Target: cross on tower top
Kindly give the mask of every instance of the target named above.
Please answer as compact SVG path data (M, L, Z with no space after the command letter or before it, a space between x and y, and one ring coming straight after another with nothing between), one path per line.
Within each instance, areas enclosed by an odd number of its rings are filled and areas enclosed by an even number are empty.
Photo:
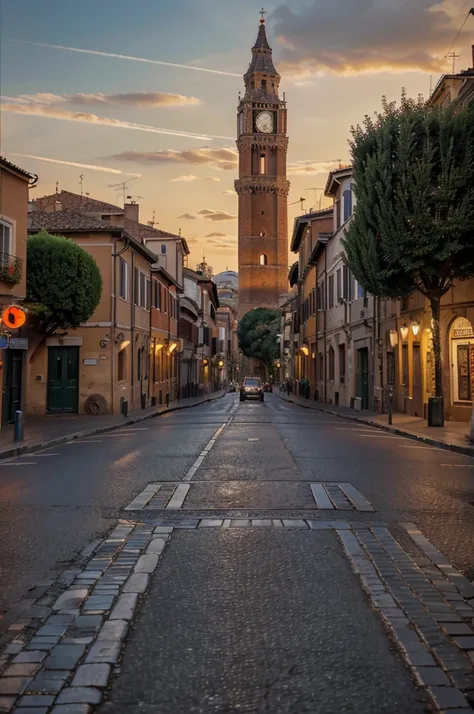
M265 14L267 14L263 7L260 12L261 16L261 21L260 21L263 25L265 22Z

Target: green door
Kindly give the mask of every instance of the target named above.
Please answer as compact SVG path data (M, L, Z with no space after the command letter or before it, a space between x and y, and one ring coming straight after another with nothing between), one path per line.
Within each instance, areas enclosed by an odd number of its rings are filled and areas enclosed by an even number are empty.
M76 413L78 409L78 395L79 347L50 347L48 357L48 379L47 410L51 413L65 412Z
M368 409L369 405L369 357L367 348L363 348L358 350L357 351L357 362L356 385L356 396L361 398L361 409Z
M3 392L3 405L2 424L10 424L14 422L15 412L21 409L21 393L23 352L20 350L8 350L4 350L5 359L6 363Z

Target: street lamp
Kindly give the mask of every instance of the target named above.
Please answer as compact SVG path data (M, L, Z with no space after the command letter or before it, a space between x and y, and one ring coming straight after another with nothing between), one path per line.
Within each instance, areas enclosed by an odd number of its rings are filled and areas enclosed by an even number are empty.
M398 344L398 334L397 330L390 330L390 343L392 348L395 348Z
M420 322L418 321L414 321L413 323L412 321L411 327L413 334L416 338L418 336L420 329Z
M400 331L402 337L402 341L405 342L407 340L409 328L407 328L409 327L405 324L401 326Z

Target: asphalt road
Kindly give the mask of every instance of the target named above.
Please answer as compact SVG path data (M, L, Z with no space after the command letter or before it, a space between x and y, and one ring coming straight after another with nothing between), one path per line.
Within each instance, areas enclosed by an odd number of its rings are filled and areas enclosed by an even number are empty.
M5 611L49 570L62 570L89 541L108 532L120 517L156 525L173 517L236 519L245 526L247 519L272 519L275 527L291 517L351 523L354 528L367 522L393 528L407 554L417 556L417 549L399 523L415 522L426 537L469 578L474 579L474 460L319 412L307 410L267 394L265 403L239 403L237 395L230 395L206 405L169 414L137 426L0 464L0 610ZM426 698L416 687L352 571L335 531L293 531L278 527L176 531L171 538L132 629L118 675L100 711L104 714L140 711L146 714L289 714L312 713L417 714L425 711ZM137 512L122 510L150 483L162 484L156 499ZM174 510L165 507L176 483L183 482L183 497ZM321 510L321 500L330 497L342 510Z

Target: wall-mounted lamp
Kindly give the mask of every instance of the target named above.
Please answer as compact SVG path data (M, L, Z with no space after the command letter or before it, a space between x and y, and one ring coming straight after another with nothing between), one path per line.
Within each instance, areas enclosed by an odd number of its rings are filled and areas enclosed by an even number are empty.
M397 330L390 330L390 343L392 348L395 348L398 344L398 334Z
M206 367L209 365L209 360L206 358L202 360L202 364L205 368Z
M171 355L176 348L177 346L177 342L173 342L169 347L168 352L169 355Z
M224 363L221 359L218 364L219 368L219 369L223 369L224 365Z
M160 343L159 343L155 345L155 352L158 353L162 348L163 350L164 344Z
M407 325L405 324L400 327L400 331L402 339L403 343L404 342L407 340L409 329Z
M411 328L414 336L417 337L420 331L420 323L419 321L415 321L411 323Z
M302 353L306 356L308 356L309 352L309 348L305 345L304 345L300 347Z

